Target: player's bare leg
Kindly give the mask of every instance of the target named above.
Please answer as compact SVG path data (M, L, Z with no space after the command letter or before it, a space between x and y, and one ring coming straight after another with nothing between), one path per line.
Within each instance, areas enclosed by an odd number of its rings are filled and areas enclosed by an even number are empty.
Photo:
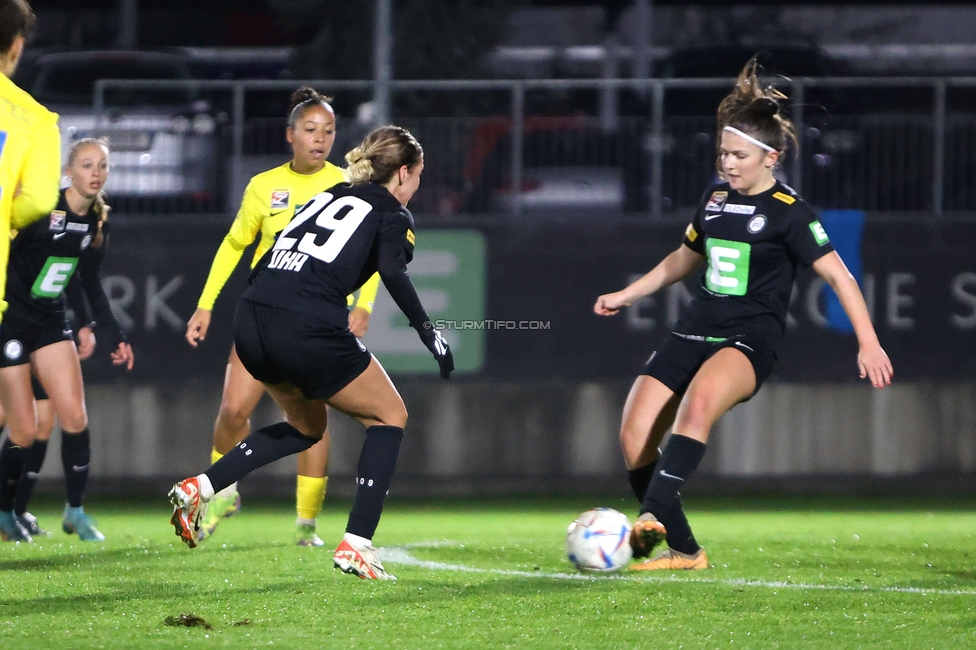
M679 489L695 470L704 454L707 441L712 427L719 417L755 391L756 381L753 366L745 354L734 348L723 348L707 360L696 373L680 403L675 420L673 434L658 465L658 470L651 482L642 509L651 513L664 524L667 530L668 549L650 561L631 567L636 570L681 569L702 569L708 567L708 558L694 537L681 505Z
M83 502L89 471L91 446L81 367L74 341L61 341L37 349L31 356L31 364L35 375L48 395L55 414L62 426L61 453L66 485L66 504L62 525L64 532L78 535L82 541L104 541L104 535L96 529L92 520L84 511Z

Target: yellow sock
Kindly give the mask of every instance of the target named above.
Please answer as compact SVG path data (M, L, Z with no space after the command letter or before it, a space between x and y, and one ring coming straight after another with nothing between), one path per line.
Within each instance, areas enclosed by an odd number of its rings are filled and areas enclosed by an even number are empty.
M296 501L298 518L314 521L320 512L325 495L328 477L314 477L297 475Z
M222 454L216 450L215 446L211 452L211 464L215 463L222 458L224 454Z

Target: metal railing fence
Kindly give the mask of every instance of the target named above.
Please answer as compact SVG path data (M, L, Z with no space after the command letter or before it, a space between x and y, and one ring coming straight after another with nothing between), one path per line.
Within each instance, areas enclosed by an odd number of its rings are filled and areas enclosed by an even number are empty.
M423 213L508 212L514 215L535 209L566 209L576 196L581 207L660 215L696 204L715 173L715 140L714 105L689 111L680 100L682 92L721 92L731 87L731 79L647 79L401 80L390 83L394 98L411 93L504 92L508 97L505 113L478 117L414 117L396 114L392 120L416 132L426 151L425 189L412 207ZM777 80L777 87L790 95L788 109L799 136L799 150L789 155L782 170L787 181L815 207L941 213L976 209L976 107L949 105L947 91L976 88L976 77L890 78L805 78ZM178 88L198 93L222 93L228 119L214 134L226 144L220 151L235 160L252 155L287 155L283 118L252 116L248 109L248 93L289 92L303 84L367 97L373 82L364 80L159 80L105 80L96 82L92 104L100 123L111 115L111 91ZM604 92L609 90L638 96L647 113L609 120L597 110L581 117L565 106L568 115L541 115L527 105L527 93ZM858 109L857 98L873 89L930 93L929 106L900 106L897 99L882 108ZM812 111L807 96L827 92L850 101L838 112Z

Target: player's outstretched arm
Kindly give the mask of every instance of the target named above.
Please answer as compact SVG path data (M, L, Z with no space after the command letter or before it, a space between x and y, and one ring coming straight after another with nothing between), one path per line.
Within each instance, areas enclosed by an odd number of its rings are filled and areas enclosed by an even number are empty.
M865 301L856 281L840 257L836 252L830 252L813 262L813 269L830 285L837 295L853 326L859 345L859 351L857 361L861 378L868 378L876 388L883 388L891 383L893 368L889 358L881 346L871 320Z
M681 280L691 274L701 263L705 257L682 244L649 272L621 291L599 296L594 306L594 312L599 315L606 316L614 315L622 308L645 296L650 295L664 287Z

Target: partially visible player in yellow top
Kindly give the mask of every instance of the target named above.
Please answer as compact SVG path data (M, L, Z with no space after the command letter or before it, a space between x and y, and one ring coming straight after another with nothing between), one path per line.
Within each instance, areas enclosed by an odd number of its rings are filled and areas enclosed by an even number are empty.
M251 265L255 265L274 242L276 235L288 224L296 210L318 193L346 180L342 170L326 160L335 141L335 116L328 100L309 87L300 87L292 96L286 136L293 149L293 158L290 162L254 176L246 188L239 212L217 252L196 310L188 323L186 337L194 348L205 338L216 298L237 265L245 249L260 237ZM232 346L226 372L222 399L214 430L213 462L217 461L250 433L250 417L264 393L264 387L248 373ZM327 431L321 441L298 456L296 543L305 546L320 546L324 543L316 534L315 525L325 494L330 440ZM236 483L218 493L211 502L200 532L200 540L212 534L221 520L237 512L241 505ZM349 315L349 327L358 338L366 333L380 278L375 274L360 290L360 295Z
M8 305L2 296L5 289L11 229L21 228L52 212L59 198L60 168L60 136L57 124L57 115L44 107L10 80L20 60L26 40L34 25L35 17L26 0L0 0L0 105L0 320Z

